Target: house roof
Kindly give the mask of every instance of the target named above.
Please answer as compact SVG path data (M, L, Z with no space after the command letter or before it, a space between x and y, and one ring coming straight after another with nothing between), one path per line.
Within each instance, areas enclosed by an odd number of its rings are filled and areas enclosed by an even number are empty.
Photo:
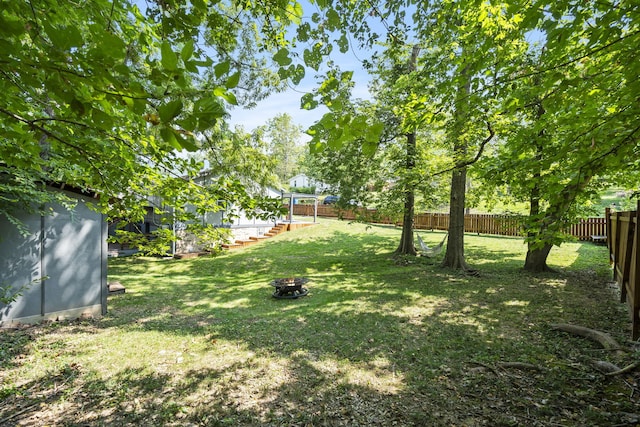
M293 180L294 179L303 178L307 178L307 179L315 181L316 179L307 175L303 173L299 174L298 174L290 178L289 177L289 181Z

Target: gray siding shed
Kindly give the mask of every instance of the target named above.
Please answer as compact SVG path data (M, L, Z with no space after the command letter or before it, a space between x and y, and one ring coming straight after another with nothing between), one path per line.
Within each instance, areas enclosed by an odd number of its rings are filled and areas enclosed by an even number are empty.
M21 289L22 295L8 305L0 302L0 325L5 326L12 323L31 323L43 320L58 320L86 315L100 315L106 313L108 288L107 283L107 224L102 214L92 211L85 203L91 199L87 196L65 191L67 195L78 200L76 207L71 211L59 205L47 206L53 209L53 214L42 217L37 214L24 213L20 218L28 228L30 234L26 237L20 235L17 229L4 218L0 218L0 286L14 290Z

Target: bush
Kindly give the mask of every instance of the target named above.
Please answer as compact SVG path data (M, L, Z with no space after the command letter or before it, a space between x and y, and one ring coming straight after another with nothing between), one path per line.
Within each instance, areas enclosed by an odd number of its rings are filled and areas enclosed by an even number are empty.
M291 188L291 192L307 194L315 194L316 190L316 186L313 186L309 187L293 187Z
M188 231L192 232L195 235L197 244L202 247L203 251L208 252L212 255L218 255L222 250L222 244L226 243L231 240L232 231L227 228L216 227L210 224L203 225L199 224L193 224L188 227Z

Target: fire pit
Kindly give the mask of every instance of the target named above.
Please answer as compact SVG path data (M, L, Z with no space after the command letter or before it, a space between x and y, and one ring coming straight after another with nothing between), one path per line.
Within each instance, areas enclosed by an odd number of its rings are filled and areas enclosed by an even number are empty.
M308 278L291 277L289 278L281 278L273 280L270 285L275 287L275 290L272 295L274 298L285 299L294 299L308 294L308 290L301 286L308 282Z

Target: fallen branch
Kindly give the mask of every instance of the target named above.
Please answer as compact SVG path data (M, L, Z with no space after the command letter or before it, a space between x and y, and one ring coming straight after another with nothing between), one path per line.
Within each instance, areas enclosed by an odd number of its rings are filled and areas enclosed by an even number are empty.
M493 367L487 364L477 361L471 361L471 363L478 365L492 372L495 376L499 377L500 375L500 373Z
M602 373L606 374L604 375L609 375L615 372L621 371L620 370L620 368L616 365L606 361L602 361L598 360L600 361L593 361L591 362L592 366Z
M602 345L605 349L610 350L623 351L623 350L619 343L608 334L600 331L576 325L566 324L550 324L552 329L570 333L590 339L597 342Z
M640 367L640 362L635 362L623 368L616 371L605 373L606 376L614 376L623 374L634 370L639 367Z

